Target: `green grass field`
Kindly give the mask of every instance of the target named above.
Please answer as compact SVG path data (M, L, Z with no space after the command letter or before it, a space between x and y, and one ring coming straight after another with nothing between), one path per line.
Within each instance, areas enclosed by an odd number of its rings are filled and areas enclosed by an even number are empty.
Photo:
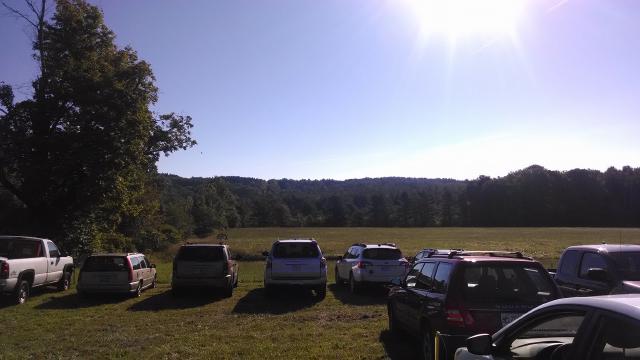
M387 330L384 289L373 289L355 297L333 284L333 271L329 271L330 285L326 299L318 303L309 293L292 292L270 299L264 297L262 286L263 261L240 262L240 283L232 298L223 299L212 293L196 293L176 298L169 293L171 250L164 254L153 254L150 258L158 264L159 288L144 292L141 298L103 297L80 300L73 289L64 293L48 290L37 290L25 306L14 306L3 302L0 306L0 322L2 329L0 344L0 359L27 358L47 359L70 358L139 358L320 359L410 359L416 355L416 345L408 338L392 336ZM582 243L640 243L640 229L598 229L544 228L480 229L464 228L442 229L351 229L281 229L238 229L230 231L228 242L233 250L241 254L256 255L267 249L273 240L291 237L315 237L326 255L339 255L352 243L362 241L375 243L393 241L408 255L424 247L461 247L468 249L519 250L542 259L546 265L554 265L561 250L568 245Z

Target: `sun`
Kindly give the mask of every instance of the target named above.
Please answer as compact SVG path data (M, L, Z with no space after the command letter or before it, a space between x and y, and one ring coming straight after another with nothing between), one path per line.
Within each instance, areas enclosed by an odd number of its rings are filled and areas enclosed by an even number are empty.
M450 38L457 38L469 36L488 36L492 37L504 35L509 36L515 32L518 22L524 11L526 0L396 0L405 4L417 23L420 33L426 37L437 35L446 36Z

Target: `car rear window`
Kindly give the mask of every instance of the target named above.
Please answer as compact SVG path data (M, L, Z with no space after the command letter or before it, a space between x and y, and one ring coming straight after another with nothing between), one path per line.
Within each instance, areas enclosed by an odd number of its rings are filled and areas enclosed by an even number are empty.
M273 251L273 257L278 258L314 258L319 256L319 250L317 244L313 243L305 242L301 242L299 243L296 242L292 243L279 243L275 245Z
M473 263L466 266L463 273L463 297L470 302L495 303L543 303L556 298L555 290L550 278L546 275L541 267L526 263Z
M0 239L0 256L5 257L10 260L15 259L31 258L44 256L41 246L41 242L37 240L19 239Z
M640 281L640 252L617 252L615 253L611 253L617 268L623 280L636 281Z
M177 260L188 261L202 262L206 262L225 261L224 248L220 246L185 246L180 249L177 256Z
M367 259L376 260L397 260L402 258L402 254L399 249L383 248L373 248L371 249L365 249L363 253L363 258Z
M125 257L119 256L94 256L86 259L82 271L93 272L101 272L124 271L128 271L128 264Z

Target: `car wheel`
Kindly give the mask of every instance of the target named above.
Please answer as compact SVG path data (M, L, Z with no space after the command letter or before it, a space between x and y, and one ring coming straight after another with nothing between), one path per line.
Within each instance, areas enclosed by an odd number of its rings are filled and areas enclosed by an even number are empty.
M394 334L398 334L400 329L399 329L396 317L394 308L392 304L388 304L388 323L389 331Z
M157 286L157 276L154 276L151 286L151 288L154 288L154 290Z
M24 304L27 300L29 296L30 290L30 285L28 281L27 281L22 280L18 285L15 292L15 297L14 299L16 304L21 305L19 304Z
M61 291L65 291L69 289L71 282L71 273L69 272L64 272L60 281L58 284L58 290Z
M335 272L335 281L336 285L341 286L344 284L342 279L340 277L338 267L336 266L334 270Z
M322 285L316 288L316 293L317 297L321 300L325 298L326 296L327 289L326 288L326 284L322 284Z
M351 272L349 279L349 288L351 293L354 294L358 293L359 287L353 276L353 275Z
M142 292L142 282L139 282L137 287L133 295L135 297L140 297Z
M233 288L234 290L233 284L229 284L224 290L224 297L228 298L232 297L233 293Z
M433 338L429 328L423 330L421 338L421 343L422 355L424 360L434 360L433 342Z

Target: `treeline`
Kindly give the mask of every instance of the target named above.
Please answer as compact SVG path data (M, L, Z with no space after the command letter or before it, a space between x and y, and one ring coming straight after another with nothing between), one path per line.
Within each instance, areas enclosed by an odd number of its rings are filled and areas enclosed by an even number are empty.
M224 228L279 226L289 227L310 226L430 227L435 226L640 226L640 169L626 166L620 170L611 168L604 172L578 169L563 172L547 170L539 166L532 166L499 178L482 177L469 181L442 179L390 178L344 180L265 180L237 177L199 178L186 179L173 175L161 175L163 189L161 207L166 222L185 236L195 235L202 236Z

